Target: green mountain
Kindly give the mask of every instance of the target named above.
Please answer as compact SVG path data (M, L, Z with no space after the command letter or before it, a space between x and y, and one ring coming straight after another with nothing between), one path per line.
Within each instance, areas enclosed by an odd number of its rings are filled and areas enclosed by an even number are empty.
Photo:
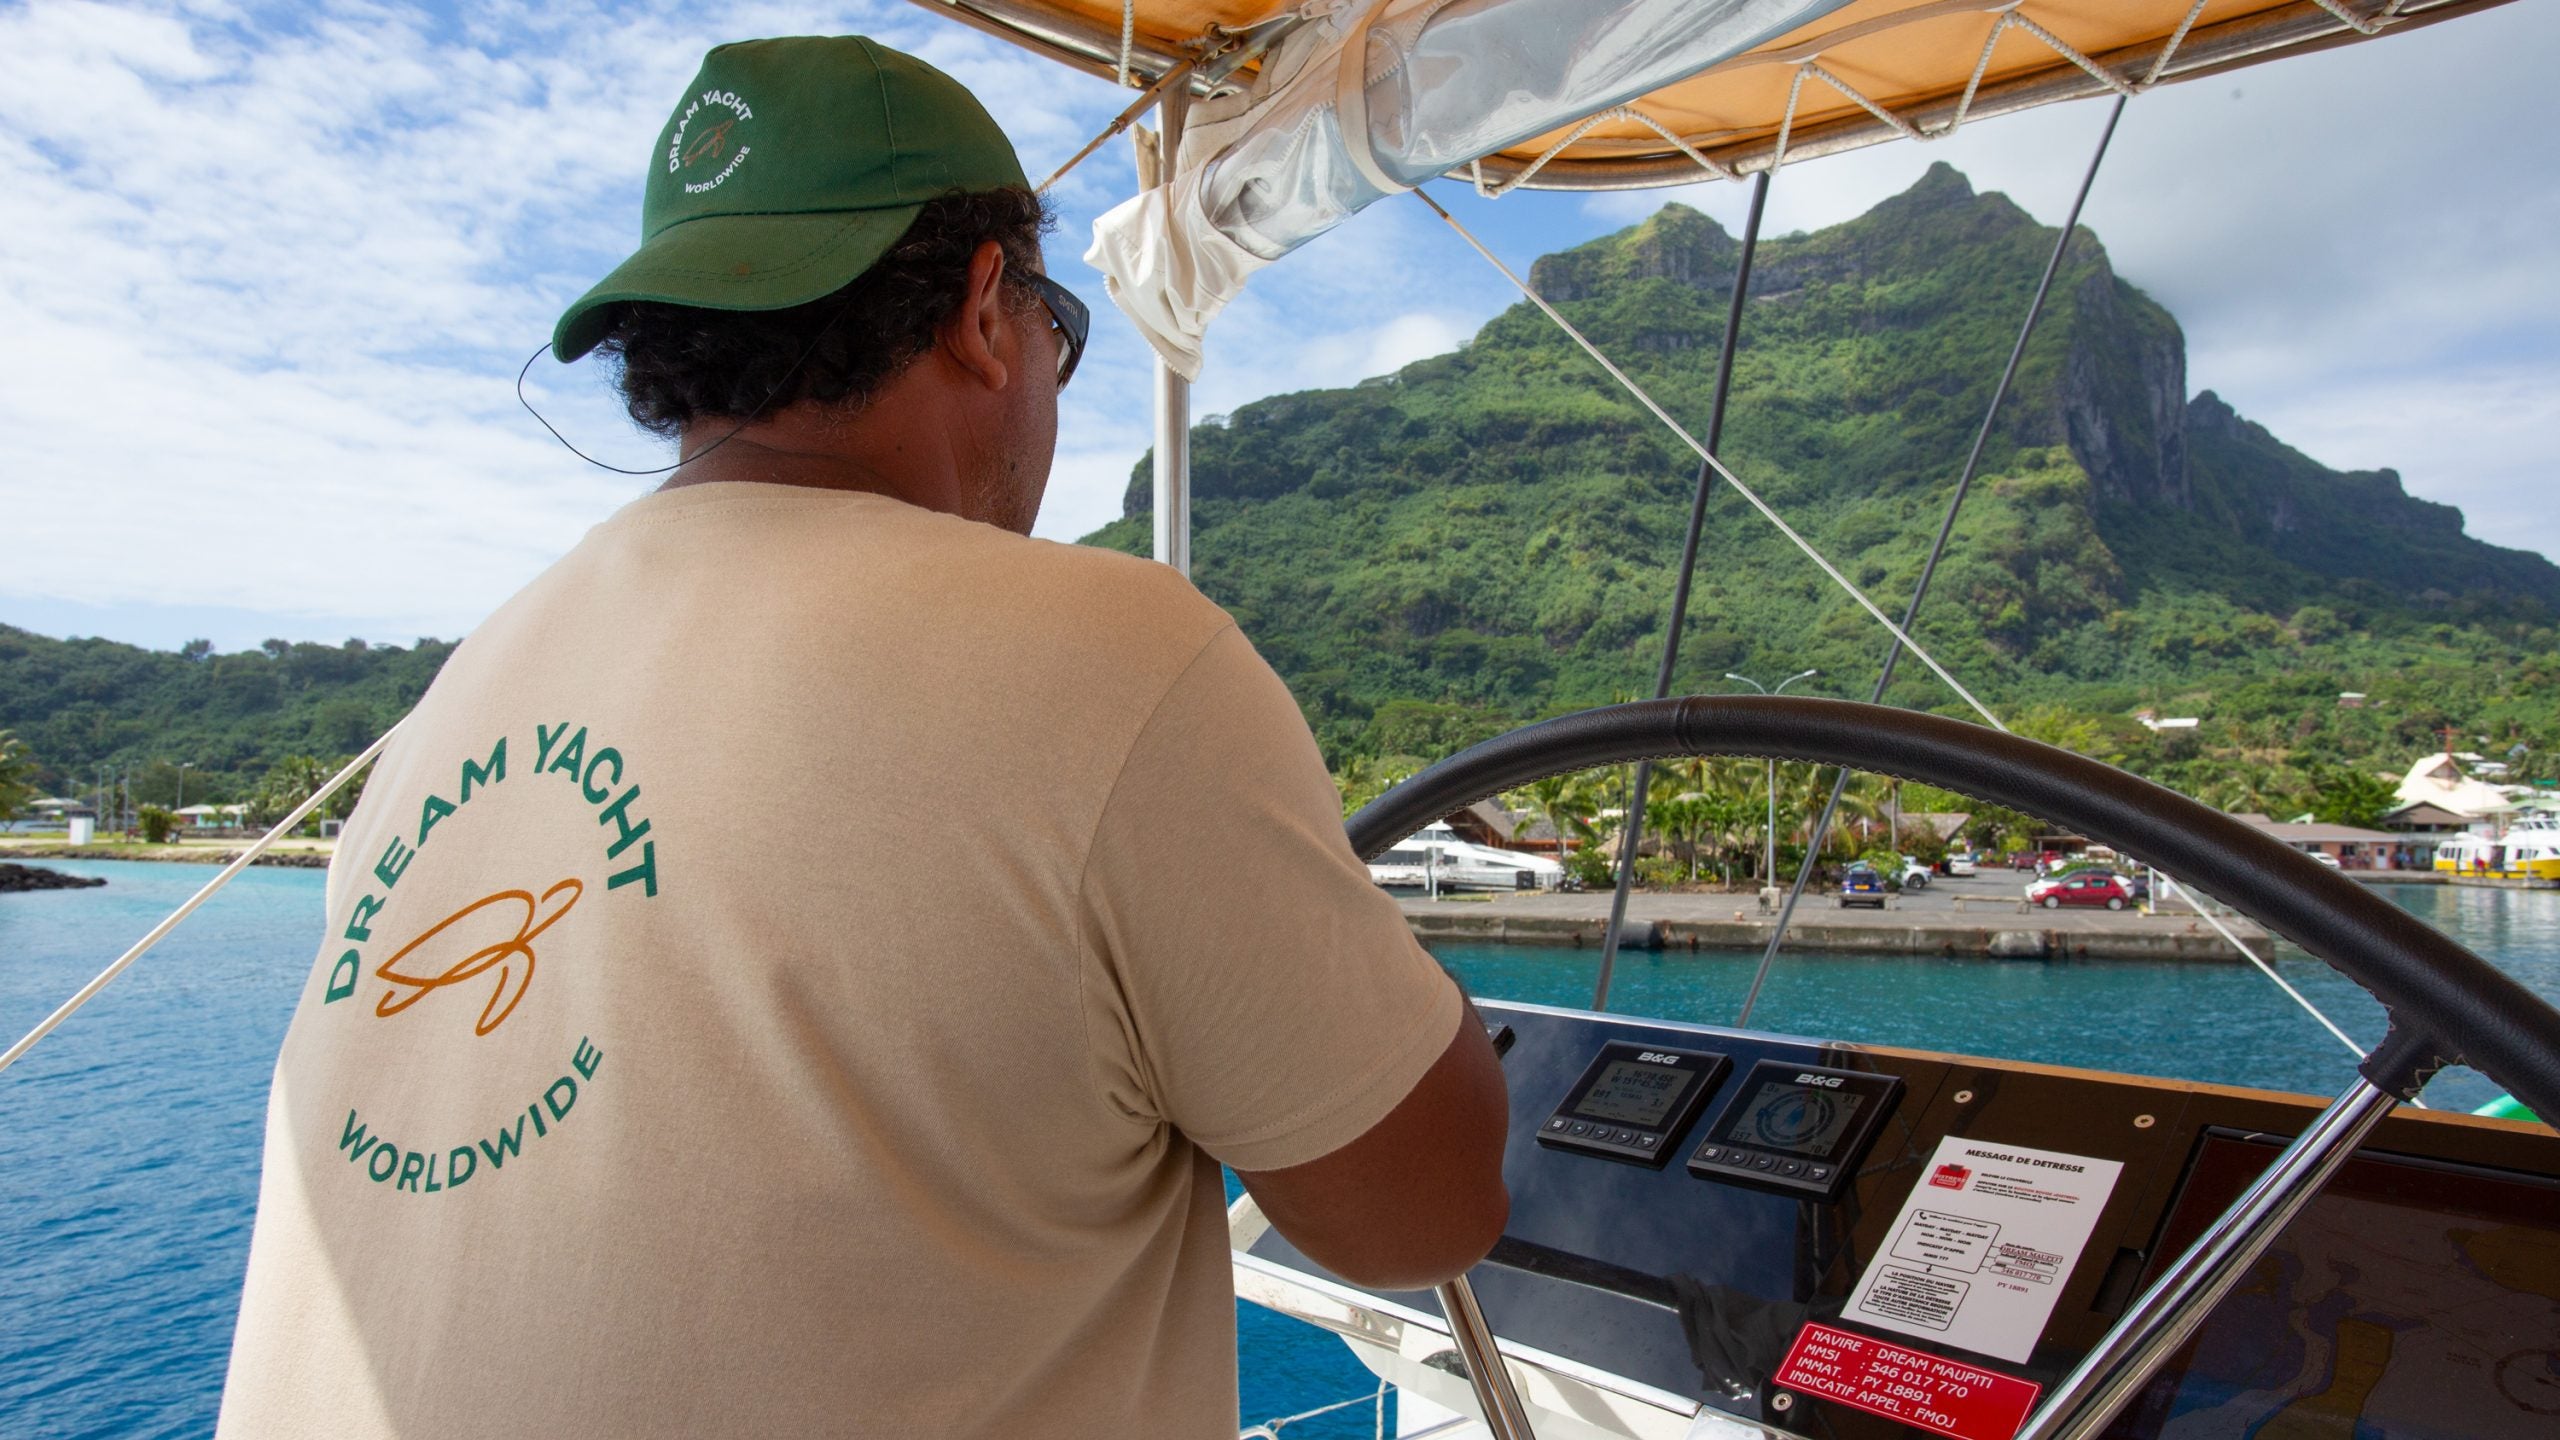
M2186 382L2183 335L2167 311L2115 274L2094 233L2075 239L1915 634L1995 709L2060 708L2122 718L2140 705L2208 717L2208 751L2396 760L2446 721L2506 741L2560 741L2560 566L2464 536L2458 510L2407 496L2393 471L2329 471ZM1289 679L1332 756L1429 754L1523 720L1650 691L1696 468L1694 458L1525 303L1493 319L1463 349L1348 388L1268 398L1194 430L1194 573ZM2017 207L1939 164L1911 189L1845 225L1762 242L1745 317L1722 451L1734 469L1889 612L1900 614L2055 236ZM1673 204L1636 226L1538 261L1532 282L1695 432L1703 432L1738 243L1708 217ZM1824 692L1865 698L1888 637L1721 483L1708 518L1678 686L1729 691L1728 669L1765 680L1819 666ZM1151 474L1141 462L1118 520L1088 541L1145 553ZM1891 699L1954 714L1954 696L1908 660Z
M2169 313L2114 274L2095 235L2078 235L1920 620L1919 639L1986 701L2036 732L2247 809L2300 809L2339 767L2400 769L2450 724L2474 747L2528 745L2528 770L2560 774L2560 566L2466 537L2458 510L2408 497L2392 471L2329 471L2186 382L2183 337ZM1525 304L1492 319L1465 348L1347 388L1271 397L1193 431L1196 579L1235 615L1296 691L1334 760L1439 755L1523 720L1650 692L1695 472L1694 459ZM1890 612L1899 615L2054 237L2015 206L1944 167L1852 223L1762 244L1723 448L1736 470ZM184 760L190 800L246 799L289 756L331 759L360 747L416 699L452 647L286 644L229 656L48 639L0 625L0 726L27 744L40 790L78 788L103 764L136 772L143 799L171 799ZM1703 430L1737 242L1704 216L1674 204L1639 225L1539 261L1534 282L1694 430ZM1683 690L1726 690L1728 669L1764 680L1819 666L1814 692L1865 697L1886 637L1742 501L1721 488L1712 504L1679 676ZM1089 540L1144 553L1150 474L1140 463L1119 520ZM1905 662L1892 701L1954 714L1954 698L1918 664ZM2155 738L2129 717L2142 705L2206 721L2180 738Z

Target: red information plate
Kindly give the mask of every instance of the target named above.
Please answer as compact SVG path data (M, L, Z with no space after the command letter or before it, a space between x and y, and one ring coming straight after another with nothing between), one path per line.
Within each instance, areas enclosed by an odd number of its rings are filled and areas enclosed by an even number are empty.
M2034 1383L1820 1324L1805 1325L1773 1380L1776 1384L1961 1440L2013 1440L2041 1390Z

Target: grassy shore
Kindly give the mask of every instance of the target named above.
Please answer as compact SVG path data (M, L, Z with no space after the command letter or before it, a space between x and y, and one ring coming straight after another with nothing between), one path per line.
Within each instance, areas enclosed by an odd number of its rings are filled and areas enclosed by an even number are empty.
M61 835L21 835L0 837L0 860L48 859L121 860L226 865L245 850L253 836L190 837L156 845L140 841L102 840L74 847ZM304 868L326 868L335 851L336 840L289 836L258 857L254 864Z

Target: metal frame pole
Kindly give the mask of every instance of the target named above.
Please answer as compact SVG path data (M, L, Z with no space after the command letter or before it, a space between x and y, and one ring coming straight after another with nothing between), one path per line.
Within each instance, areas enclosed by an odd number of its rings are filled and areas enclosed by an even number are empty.
M1711 454L1719 449L1738 341L1738 335L1769 184L1769 172L1763 170L1754 180L1723 332L1705 444ZM1642 833L1644 811L1651 778L1651 760L1638 762L1625 824L1609 921L1604 937L1592 1009L1605 1011ZM1714 471L1703 461L1699 466L1653 699L1665 698L1671 688Z
M1464 1275L1435 1288L1492 1440L1533 1440L1533 1432L1492 1332Z
M1993 427L2045 305L2053 281L2068 248L2087 197L2125 108L2123 96L2114 102L1992 398L1905 611L1901 634L1909 635L1975 475ZM1826 839L1851 774L1845 767L1836 774L1832 790L1809 836L1806 854L1792 883L1734 1024L1746 1026ZM1882 703L1904 649L1899 635L1891 643L1871 696L1871 703Z
M2361 1074L2139 1299L2053 1391L2015 1440L2088 1440L2104 1430L2175 1349L2187 1341L2284 1228L2337 1172L2399 1099ZM2393 1048L2388 1039L2376 1057Z
M1776 878L1775 863L1775 823L1776 815L1775 762L1773 758L1766 761L1767 800L1768 804L1767 835L1767 845L1762 885L1774 886Z
M1153 482L1153 557L1188 577L1191 572L1189 417L1191 383L1160 356L1155 358ZM1177 86L1165 90L1159 102L1161 158L1156 177L1157 186L1171 185L1191 97L1187 87Z

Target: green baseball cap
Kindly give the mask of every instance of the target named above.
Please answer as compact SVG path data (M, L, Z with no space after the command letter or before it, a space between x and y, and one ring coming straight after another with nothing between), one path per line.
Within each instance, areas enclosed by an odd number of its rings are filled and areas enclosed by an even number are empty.
M643 240L638 250L568 308L555 327L552 349L563 363L587 353L610 331L614 303L639 300L726 310L776 310L820 299L866 272L906 231L926 202L951 193L1030 188L1008 139L967 88L923 62L860 36L776 38L723 45L710 51L652 149L642 207Z

